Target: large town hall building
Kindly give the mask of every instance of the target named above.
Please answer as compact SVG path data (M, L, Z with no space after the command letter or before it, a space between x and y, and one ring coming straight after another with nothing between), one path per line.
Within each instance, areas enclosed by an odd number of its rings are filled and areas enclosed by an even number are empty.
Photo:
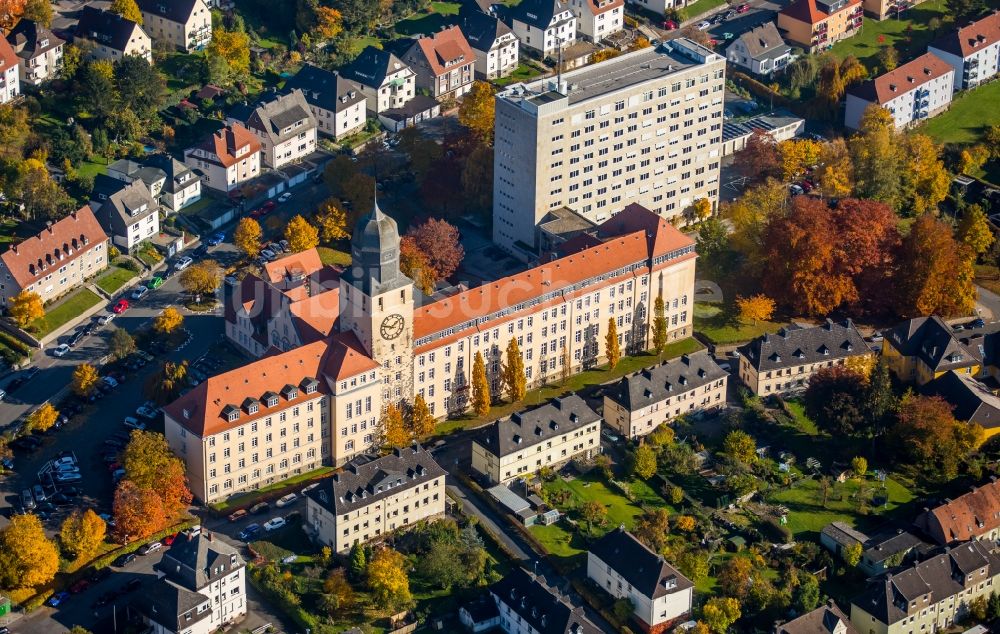
M398 225L377 206L357 224L352 240L352 266L344 272L321 266L315 253L305 252L268 264L263 277L252 275L225 285L226 336L257 361L208 379L165 408L165 434L173 450L185 460L193 492L202 501L211 502L328 464L339 465L378 446L382 406L423 395L434 415L440 418L466 410L471 403L471 371L476 353L482 353L494 394L498 394L500 369L509 340L517 337L529 385L566 376L604 361L609 318L615 320L622 351L646 350L651 337L651 305L659 294L665 300L669 337L676 340L691 335L696 253L694 243L657 214L632 204L592 231L568 241L533 269L442 298L424 296L400 270Z

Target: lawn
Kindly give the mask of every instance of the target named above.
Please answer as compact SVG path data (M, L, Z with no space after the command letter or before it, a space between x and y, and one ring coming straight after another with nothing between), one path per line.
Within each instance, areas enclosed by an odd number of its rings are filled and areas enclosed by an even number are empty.
M695 331L701 334L714 344L720 345L744 343L766 333L775 333L785 324L769 321L760 321L755 324L742 323L736 315L734 306L703 302L696 302L694 310L694 325Z
M107 164L100 159L97 161L84 160L77 168L77 173L81 176L86 176L95 177L98 175L106 174L107 170Z
M429 10L419 12L395 24L395 31L401 35L412 36L418 34L430 35L440 30L444 26L456 22L455 18L447 16L457 16L461 5L456 2L439 2L431 2Z
M695 0L697 1L686 6L683 10L688 19L695 17L727 4L727 0Z
M381 49L382 47L382 42L376 35L366 35L365 36L353 37L350 42L348 49L353 56L359 55L366 47L371 46Z
M111 296L117 291L128 281L137 274L133 271L115 266L109 266L107 271L97 278L96 285Z
M942 22L948 17L944 0L929 0L901 14L901 19L889 18L880 22L866 17L859 33L851 38L838 42L831 50L832 54L841 59L854 55L871 70L878 64L877 53L885 46L893 46L898 50L900 63L904 63L926 52L926 45L938 35L952 30L952 24L943 24L935 31L931 30L928 25L931 19L936 18Z
M321 261L325 265L332 265L349 266L351 262L351 254L328 247L316 247Z
M228 513L235 509L250 506L265 497L270 497L277 492L294 487L307 481L321 478L333 472L334 467L320 467L320 468L271 484L254 491L233 496L226 500L209 505L214 511L223 514Z
M794 421L801 431L810 435L817 435L820 433L816 423L809 418L805 412L805 407L801 400L791 399L786 401L788 409L793 415Z
M143 246L140 250L135 253L135 257L136 257L148 266L152 267L159 263L163 258L161 254L150 244L148 244Z
M605 366L581 372L570 377L564 381L551 383L528 391L523 400L512 403L504 403L493 406L485 416L480 417L468 413L447 420L436 427L436 435L446 435L458 430L480 426L486 423L509 415L514 412L540 405L553 398L573 392L583 392L584 397L604 383L672 358L700 350L704 347L694 338L687 338L668 345L664 353L660 356L649 354L622 357L617 366L612 370Z
M0 243L14 242L20 239L16 234L19 226L18 222L12 218L5 218L0 221Z
M1000 294L1000 269L992 265L978 264L974 266L976 272L975 283L995 293Z
M85 312L94 306L102 302L102 298L87 288L81 288L61 300L47 310L45 316L32 323L29 329L39 337L43 337Z
M949 110L929 120L920 129L942 143L972 143L978 141L988 126L1000 124L1000 108L996 108L1000 101L1000 82L994 81L974 89L962 92L955 96Z
M541 74L541 71L532 65L521 63L515 71L510 75L506 77L494 80L493 84L503 87L515 83L528 81Z

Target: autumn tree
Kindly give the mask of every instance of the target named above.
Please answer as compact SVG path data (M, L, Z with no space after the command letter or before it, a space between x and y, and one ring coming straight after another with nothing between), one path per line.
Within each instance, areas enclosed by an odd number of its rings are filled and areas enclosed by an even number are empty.
M657 459L655 451L650 447L646 445L642 445L636 449L632 458L632 470L633 476L639 479L646 480L650 478L656 473L657 463Z
M417 245L414 239L409 236L403 236L400 241L400 270L414 281L415 285L426 295L430 295L434 293L437 278L437 274L430 263L430 259Z
M508 343L505 356L506 360L502 367L501 374L501 381L508 400L513 403L523 399L526 392L526 378L523 358L518 346L516 338L511 337Z
M10 298L10 303L8 309L8 314L15 323L22 329L26 329L35 321L43 317L45 313L40 295L34 291L22 290L17 294Z
M488 146L492 145L494 130L494 118L495 102L493 85L489 82L476 80L469 91L464 97L458 113L459 122L468 129L477 139L481 143Z
M855 476L860 478L864 477L868 469L868 461L862 456L855 456L851 461L851 469Z
M669 513L665 508L654 508L645 512L635 519L635 524L632 532L638 540L656 552L660 552L668 543L670 526Z
M481 354L478 350L474 359L472 375L472 406L475 413L479 416L485 416L490 410L492 399L490 391L490 386L487 376L485 363Z
M681 515L676 517L675 522L675 527L680 531L689 533L695 530L696 526L696 520L693 516L687 515Z
M851 277L857 292L857 305L864 312L876 314L889 312L892 302L892 293L887 291L887 283L894 275L895 259L901 240L898 228L898 218L887 204L874 201L849 198L840 200L836 206L829 211L830 218L836 228L834 256L837 270Z
M218 288L222 278L222 269L218 263L213 260L204 260L190 266L182 272L179 280L182 287L190 294L198 298L204 295L213 295Z
M162 500L155 491L140 487L129 479L123 479L119 483L114 495L113 508L113 515L115 523L115 534L124 543L145 538L165 527L168 521Z
M224 28L214 28L212 34L212 38L207 50L210 59L214 58L222 63L224 67L223 75L245 76L249 71L250 61L250 40L246 32L235 30L231 31Z
M313 28L313 32L316 37L321 40L330 40L337 37L343 30L343 18L341 13L336 9L317 4L314 11L315 19L315 25Z
M88 397L96 386L100 379L100 375L95 367L87 363L83 363L76 367L72 376L72 388L75 394L82 397Z
M322 241L328 243L347 238L351 235L347 227L347 215L337 200L333 198L329 198L321 204L314 218Z
M410 444L410 434L406 428L403 414L400 408L394 403L389 403L386 407L384 414L382 416L382 424L384 431L386 444L390 447L402 447Z
M742 322L751 322L755 325L760 321L765 321L770 320L774 313L775 309L775 301L763 294L758 294L745 298L737 295L736 304Z
M57 547L46 535L38 515L30 514L21 515L13 514L6 528L0 534L0 587L9 588L28 588L45 584L52 580L59 569L59 555Z
M807 415L822 429L837 437L862 434L868 432L862 401L867 382L862 375L844 366L833 366L820 369L811 377L804 398Z
M966 174L973 174L980 170L989 158L991 154L991 150L982 144L978 144L962 149L959 155L959 171Z
M858 133L849 139L848 146L854 171L855 193L858 198L877 200L887 204L894 209L898 209L901 203L901 182L904 163L900 145L894 122L888 111L877 105L871 105L865 111L862 117Z
M892 430L892 439L897 455L910 463L929 481L947 482L955 478L968 455L978 447L984 436L983 428L977 424L957 421L952 412L952 406L940 396L924 396L909 394L901 399L897 423Z
M31 20L46 28L50 28L54 15L52 4L47 0L27 0L24 7L22 18Z
M741 614L739 602L735 599L730 597L712 597L704 605L702 609L702 618L710 630L715 634L726 634L731 626L740 618Z
M234 232L233 239L235 245L249 260L257 257L261 250L262 231L260 225L255 218L245 217L240 220Z
M407 570L409 569L406 559L403 555L389 547L383 547L376 552L367 566L367 584L375 604L381 609L395 611L409 604L411 600Z
M750 464L756 460L756 444L753 438L748 434L741 430L733 430L728 433L724 440L723 450L729 459L735 462L745 464Z
M761 129L755 129L747 140L744 149L737 154L737 160L735 166L738 173L752 182L762 182L780 176L782 172L782 162L778 146L771 134Z
M187 361L174 362L165 360L158 371L149 376L144 387L145 394L157 404L162 405L171 402L180 396L180 392L186 383L188 367Z
M709 277L723 274L730 255L728 228L722 218L717 214L711 216L702 222L698 229L696 241L696 251L699 256L699 263L706 272Z
M902 209L913 215L936 211L938 206L948 195L951 178L941 159L941 147L925 134L911 134L900 138L904 154L900 193L902 200Z
M784 215L789 201L788 188L777 180L769 180L764 183L747 189L741 197L725 206L724 215L730 222L732 226L730 242L735 249L745 257L747 267L753 274L761 271L767 266L768 246L765 242L765 234L772 219Z
M168 306L154 319L153 328L155 332L163 334L170 334L182 326L185 319L178 309L172 306Z
M141 11L135 0L112 0L109 11L116 14L141 26L143 23L143 19Z
M980 205L974 204L967 207L963 212L957 231L957 238L976 255L980 256L986 253L994 243L995 237L990 227L986 214Z
M729 559L722 565L717 578L720 590L726 596L741 600L745 599L752 583L753 565L748 557L736 556Z
M712 213L712 206L711 201L707 198L703 197L695 200L692 206L692 214L694 219L698 221L705 221Z
M823 148L822 144L812 139L805 139L793 138L778 143L778 151L781 162L782 177L785 181L790 180L802 173L811 166L818 164Z
M284 236L289 243L290 249L294 254L303 251L314 248L319 245L319 231L300 215L295 215L285 227Z
M592 532L594 525L603 525L606 521L608 509L605 505L597 500L588 500L581 505L580 510L581 517L587 522L588 531Z
M434 432L435 424L435 418L431 413L427 404L422 394L418 392L415 398L410 412L411 426L414 435L419 437L428 435Z
M410 228L406 235L412 238L415 244L427 257L431 268L434 272L437 280L443 280L453 275L458 268L464 256L464 249L460 242L460 237L458 229L446 221L433 218L429 218L424 222Z
M163 434L144 431L133 431L122 456L122 462L126 478L141 488L151 490L157 494L161 501L166 515L172 516L179 512L191 502L192 494L187 485L184 462L171 451Z
M820 154L819 167L815 175L821 192L824 196L832 198L843 198L849 196L853 193L854 185L853 175L854 171L850 153L844 139L839 137L824 144Z
M122 328L116 328L111 335L109 342L109 351L111 355L115 360L119 360L123 359L136 350L135 340L127 331Z
M878 60L883 72L889 72L893 70L898 66L899 60L898 52L896 48L890 45L886 45L881 49L877 55Z
M859 542L853 542L844 548L842 552L842 556L846 564L851 567L856 567L860 562L863 552L863 545Z
M616 323L614 318L610 317L608 323L608 329L605 338L605 350L608 362L609 368L614 369L621 358L621 351L619 343Z
M666 349L668 338L667 330L668 326L665 314L665 303L662 294L658 294L654 302L653 335L653 348L657 355L662 355Z
M27 429L43 432L48 430L56 423L59 418L59 412L55 409L51 403L46 402L32 412L26 419Z
M951 229L948 225L928 214L919 217L906 237L902 241L897 262L898 275L894 285L897 314L904 317L937 314L944 316L969 314L974 307L976 296L972 258L968 248L953 238Z
M80 561L87 561L97 553L106 536L107 526L104 520L91 509L82 512L77 508L63 522L60 529L59 538L62 549L67 555L75 558Z

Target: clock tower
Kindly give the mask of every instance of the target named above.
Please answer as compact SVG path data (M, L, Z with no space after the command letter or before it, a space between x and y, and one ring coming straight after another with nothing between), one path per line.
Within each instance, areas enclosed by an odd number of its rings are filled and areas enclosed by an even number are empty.
M340 278L340 330L353 332L371 357L382 366L383 381L383 403L413 400L413 330L414 284L399 268L399 236L396 222L380 210L377 199L371 212L359 220L353 232L351 246L351 267Z

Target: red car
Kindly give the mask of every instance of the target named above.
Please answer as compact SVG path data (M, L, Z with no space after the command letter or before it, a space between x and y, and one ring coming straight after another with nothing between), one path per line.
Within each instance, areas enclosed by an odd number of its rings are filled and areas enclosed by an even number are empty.
M662 23L662 28L669 31L671 30L675 30L678 26L676 22L672 20L667 20Z
M176 539L177 535L178 534L171 534L163 538L162 543L167 546L169 546L173 544Z
M87 579L81 579L70 586L70 592L73 594L78 594L84 591L91 586L91 582Z
M744 3L739 5L735 10L739 13L743 13L747 12L750 8L750 6L748 3Z
M130 306L128 301L125 299L120 299L112 309L115 314L121 314L128 310Z

